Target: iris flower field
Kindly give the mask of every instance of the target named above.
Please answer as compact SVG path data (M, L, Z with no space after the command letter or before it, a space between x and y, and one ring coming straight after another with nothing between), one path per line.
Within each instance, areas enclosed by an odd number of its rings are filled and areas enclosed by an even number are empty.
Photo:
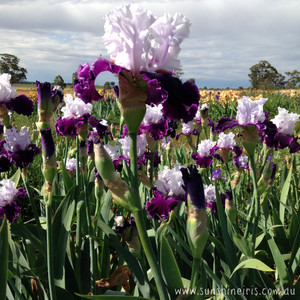
M78 68L72 89L64 90L47 82L36 81L34 91L24 92L10 83L11 75L5 73L0 76L0 299L171 299L300 299L300 241L299 172L300 93L296 90L283 91L237 90L200 90L193 80L184 81L174 75L180 67L180 45L188 41L190 21L180 13L155 17L148 11L125 5L106 13L103 41L110 59L96 58L92 64L84 62ZM118 83L109 92L95 87L95 80L108 71L118 77Z

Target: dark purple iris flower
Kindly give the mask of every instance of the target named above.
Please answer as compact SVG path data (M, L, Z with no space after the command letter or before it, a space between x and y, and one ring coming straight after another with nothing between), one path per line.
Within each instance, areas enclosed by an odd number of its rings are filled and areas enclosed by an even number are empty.
M177 121L173 120L168 120L168 127L167 136L170 136L171 138L175 138L176 135L176 131L178 127Z
M32 114L33 110L33 104L32 100L28 97L22 94L23 95L20 95L6 103L7 108L17 113L17 114L21 114L26 116L30 116Z
M170 73L151 73L145 72L144 74L151 80L156 79L160 85L162 90L167 91L168 95L166 100L162 99L163 111L168 118L172 120L182 120L186 123L193 120L196 114L198 109L198 105L200 98L199 90L195 84L189 81L182 83L179 79L175 77ZM147 104L153 103L152 97L148 95Z
M79 127L83 126L83 125L85 121L85 117L75 118L64 118L60 117L56 120L55 127L55 132L59 135L63 136L67 136L74 137L78 135L78 133Z
M210 125L212 128L213 133L217 134L223 132L228 129L230 129L239 125L237 121L237 120L227 117L223 117L217 121L216 125L214 125L211 121Z
M160 218L164 219L169 216L170 212L177 206L179 202L177 199L171 198L166 198L159 193L160 192L155 189L153 191L154 197L150 199L152 200L146 202L146 210L147 212L153 219L160 220Z
M114 74L118 74L121 72L122 68L114 64L108 60L101 58L97 58L93 63L91 68L88 63L84 64L85 65L80 65L77 71L77 79L74 80L74 90L79 98L83 100L86 103L90 103L93 101L97 101L103 98L97 91L95 87L95 80L98 75L104 71L108 71Z
M144 78L147 82L148 89L147 90L147 97L146 104L151 105L151 104L158 105L166 101L168 97L168 93L166 90L162 89L160 84L158 80L156 78L152 79L151 79L146 76L144 76Z
M99 120L94 117L95 116L91 116L88 118L88 122L91 127L95 128L97 133L99 137L103 137L103 136L108 134L108 125L105 125L105 122L103 122L103 119L99 119Z
M215 145L214 147L210 149L210 155L204 157L199 155L199 153L196 153L192 154L192 158L194 159L196 164L202 168L208 168L210 167L212 163L214 158L215 158L223 162L223 160L219 153L215 153L219 148L219 147Z
M263 138L266 145L270 148L272 148L276 150L281 149L288 147L290 148L290 153L295 153L299 151L300 149L300 144L297 143L297 138L291 135L285 134L280 132L279 133L276 125L270 121L269 120L265 120L263 124L264 125L263 132Z
M93 101L97 101L103 98L97 91L95 87L95 75L91 69L88 63L87 63L83 65L80 65L77 71L77 79L74 80L74 90L79 98L83 100L86 103L90 103Z
M290 144L289 143L290 153L296 153L296 152L300 151L300 144L297 142L298 138L294 137Z
M9 170L12 166L14 164L19 168L24 168L31 164L32 163L35 156L41 153L41 149L32 143L28 145L26 149L22 150L21 147L16 147L17 150L11 151L9 149L5 149L3 145L7 142L6 140L2 140L1 142L0 140L0 172L5 172Z
M197 153L193 154L192 153L192 158L194 159L196 164L202 168L209 168L211 165L213 161L213 156L203 157L201 156Z
M27 198L27 192L22 188L18 188L18 192L15 197L14 201L2 207L0 207L0 219L3 219L6 214L6 216L7 220L11 223L16 221L18 217L21 212L22 205L22 201Z
M158 123L155 123L147 125L145 125L141 124L139 130L141 130L143 132L148 132L150 137L154 140L157 141L161 140L163 137L167 135L168 129L168 124L167 120L162 120Z
M187 202L188 198L197 209L205 209L206 205L204 190L203 182L201 176L198 171L196 166L195 166L190 165L192 166L190 166L186 168L181 168L182 177L184 183L183 188L185 191L185 196Z
M34 144L30 144L27 149L23 150L20 150L15 152L11 152L10 154L13 162L16 166L20 168L24 168L31 164L32 163L34 158L36 155L41 153L41 149L35 145Z
M146 104L150 105L153 104L157 105L163 102L163 111L170 119L177 120L183 119L184 122L192 121L195 116L198 108L198 104L200 97L199 91L196 85L191 82L182 83L178 78L173 77L171 73L154 73L144 72L140 74L147 83L147 97ZM81 65L77 72L79 78L75 80L74 89L80 99L81 98L85 103L90 102L93 100L99 100L100 96L96 90L94 83L97 76L104 71L108 71L114 74L119 74L122 72L130 72L106 59L100 58L95 60L90 68L88 64Z

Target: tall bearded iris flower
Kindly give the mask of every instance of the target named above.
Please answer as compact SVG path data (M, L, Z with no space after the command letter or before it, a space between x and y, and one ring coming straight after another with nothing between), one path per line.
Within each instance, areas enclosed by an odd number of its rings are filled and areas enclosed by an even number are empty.
M180 63L178 59L178 55L180 51L180 44L189 34L190 21L178 13L173 16L166 14L162 17L156 19L149 11L140 9L129 5L126 5L118 9L112 11L107 14L104 27L105 33L103 37L104 43L110 56L116 64L130 71L135 75L142 71L154 72L158 70L165 70L169 71L176 70L180 67Z
M268 147L277 149L281 149L289 147L290 153L294 153L300 151L300 146L297 141L299 137L293 137L293 133L295 125L299 120L300 115L293 113L289 113L285 108L278 107L278 114L274 118L269 121L265 121L266 128L264 131L265 135L264 137L264 141Z
M22 114L28 116L33 112L33 104L31 99L24 95L17 96L17 89L11 86L10 80L12 75L5 73L0 76L0 119L6 127L9 127L9 122L8 111L10 110L14 111L18 114Z
M55 126L56 133L63 136L75 136L78 134L78 130L86 123L85 116L89 116L91 112L92 108L92 104L86 103L82 100L78 98L73 99L72 95L69 94L64 97L65 106L61 110L63 113L63 115L57 119Z
M14 183L14 182L7 179L4 179L0 181L0 219L4 218L4 214L6 217L10 222L14 222L18 219L17 218L21 211L21 202L22 198L28 197L26 191L22 188L15 188Z
M151 200L146 202L146 210L151 217L156 219L168 217L171 211L178 205L179 201L184 200L185 195L185 191L183 187L183 181L180 164L175 164L171 170L165 165L164 169L158 172L158 179L156 182L156 189L153 190L154 196Z
M103 40L112 61L101 58L97 59L90 68L86 65L80 66L77 73L81 76L82 70L89 69L89 80L85 81L79 79L75 83L75 90L78 96L84 100L83 89L95 90L92 83L101 72L108 71L119 76L119 105L122 116L130 132L136 132L145 114L146 108L145 104L163 104L163 112L173 119L183 118L187 122L192 120L196 113L200 96L197 87L191 83L182 84L180 80L172 76L172 72L178 70L180 66L178 58L181 43L189 34L190 21L180 14L171 15L167 14L159 18L155 18L149 11L136 8L129 5L111 11L107 14L104 28L105 32ZM175 108L171 109L170 102L174 102Z
M3 148L5 149L7 154L11 157L12 162L16 164L17 167L24 168L30 164L31 164L33 160L35 155L39 154L41 152L40 148L36 147L35 145L31 143L30 138L29 140L30 135L24 126L18 133L16 128L12 127L11 129L7 129L5 135L4 133L5 141L3 144Z

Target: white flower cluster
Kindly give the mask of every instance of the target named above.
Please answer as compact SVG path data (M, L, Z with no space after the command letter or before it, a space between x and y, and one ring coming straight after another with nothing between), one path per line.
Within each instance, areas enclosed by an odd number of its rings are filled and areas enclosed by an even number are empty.
M125 218L121 215L117 215L119 216L115 216L114 220L115 222L115 226L120 227L124 227L125 223Z
M219 138L217 142L217 146L223 149L229 148L236 145L236 143L234 139L235 136L233 132L226 134L223 132L222 131L219 135Z
M120 146L118 145L114 145L114 146L107 144L105 144L104 147L107 152L112 160L117 159L119 158L120 154Z
M66 170L70 171L68 172L76 171L76 158L67 158L65 168L66 166ZM80 161L79 164L80 166Z
M0 207L3 207L9 204L14 201L14 199L18 191L19 190L15 188L14 183L15 182L8 180L10 179L4 179L0 181Z
M215 186L211 184L209 185L204 185L204 189L205 199L207 203L212 203L216 201L216 197Z
M63 119L66 118L77 118L81 117L86 114L91 114L92 108L92 104L88 103L87 104L79 98L76 97L74 100L71 94L67 94L64 98L64 100L66 104L61 110L63 113Z
M191 122L185 123L182 124L182 133L186 135L189 134L191 134L192 133L194 129L194 125L192 121Z
M197 152L201 157L205 157L210 156L210 150L218 143L214 141L212 141L209 139L204 139L206 140L202 140L198 146Z
M4 144L4 148L7 150L11 152L16 152L20 150L24 151L25 150L26 150L31 143L30 138L29 140L30 135L31 134L27 132L27 128L25 127L22 128L18 134L16 127L12 127L11 129L7 129L4 135L6 143Z
M163 109L162 104L158 104L160 105L154 106L146 105L146 112L144 118L142 122L143 125L148 125L155 124L159 123L162 119L163 116L162 107Z
M285 134L292 135L293 133L295 124L300 120L300 118L299 120L300 115L295 113L289 113L286 109L279 107L278 108L278 115L276 115L273 119L269 120L276 125L278 129L278 131Z
M242 155L238 157L238 162L241 168L246 168L248 165L248 156L246 155Z
M158 172L158 179L156 182L156 186L157 190L161 192L163 194L170 197L182 197L186 194L183 188L183 183L182 174L180 170L182 166L179 164L175 164L173 168L169 170L169 167L165 166L164 165L164 169Z
M200 110L197 110L197 112L194 118L194 121L197 123L201 123L201 115Z
M147 143L146 135L142 134L137 136L137 156L138 158L142 156L144 153L146 149ZM122 153L125 157L126 159L130 159L130 143L129 136L125 136L127 137L117 140L121 143L122 149Z
M261 98L258 100L253 100L249 97L243 96L242 98L238 100L237 113L236 119L237 119L239 124L241 125L245 125L248 123L252 123L254 124L258 122L263 122L265 119L265 114L263 110L264 105L268 99L266 98Z
M17 89L11 86L10 80L11 76L10 74L5 73L1 75L0 76L0 104L3 103L10 101L12 99L17 97Z
M152 72L159 69L163 69L169 71L176 70L180 67L180 63L178 59L178 55L180 51L180 44L189 34L190 21L181 14L177 13L173 16L166 14L162 17L156 18L147 10L138 8L135 6L125 5L120 8L110 11L106 16L104 28L105 32L103 39L105 45L111 58L116 64L129 70L135 73L142 71L148 71Z

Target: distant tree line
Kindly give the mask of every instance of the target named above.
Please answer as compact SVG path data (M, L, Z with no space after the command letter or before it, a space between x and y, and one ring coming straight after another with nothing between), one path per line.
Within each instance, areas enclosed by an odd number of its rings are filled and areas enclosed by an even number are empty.
M251 87L258 89L267 89L300 88L300 73L297 69L289 72L285 72L285 76L278 72L276 68L269 63L269 62L265 60L261 60L250 68L250 73L247 75L250 77ZM2 53L4 54L0 54L0 74L7 73L11 74L11 83L15 83L26 79L27 70L24 68L19 66L20 59L12 54ZM57 75L54 79L54 85L60 86L63 89L67 86L63 79L61 75ZM105 82L104 87L106 90L111 88L116 84L113 82ZM77 76L77 73L75 71L72 76L72 83ZM181 68L178 73L175 74L175 76L181 76L183 73ZM195 79L191 78L189 81L195 82Z
M262 60L258 64L254 65L250 68L250 73L247 75L250 77L250 81L253 88L260 89L296 88L300 88L300 72L296 70L289 72L285 72L285 76L278 72L275 67L271 65L268 61Z

